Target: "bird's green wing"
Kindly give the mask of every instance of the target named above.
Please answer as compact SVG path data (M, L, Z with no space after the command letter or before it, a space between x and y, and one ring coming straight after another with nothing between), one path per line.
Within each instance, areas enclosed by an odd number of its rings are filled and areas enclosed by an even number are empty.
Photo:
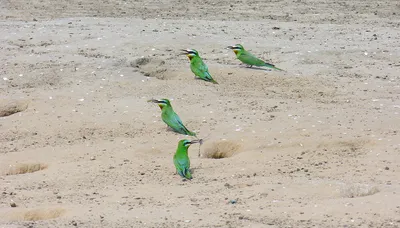
M185 178L189 179L193 178L191 176L190 169L190 160L186 157L188 156L180 156L177 154L175 154L174 159L174 164L179 175Z
M215 81L210 74L208 70L208 69L207 65L203 62L201 58L196 58L198 59L193 60L193 63L191 63L191 69L194 74L200 78L207 81L215 82Z
M177 132L183 134L193 136L195 136L195 133L192 132L187 129L182 122L179 116L174 112L170 112L170 114L163 118L163 120L166 124Z
M250 53L246 51L243 51L238 57L239 60L248 65L263 66L265 65L265 62L262 60L256 57Z

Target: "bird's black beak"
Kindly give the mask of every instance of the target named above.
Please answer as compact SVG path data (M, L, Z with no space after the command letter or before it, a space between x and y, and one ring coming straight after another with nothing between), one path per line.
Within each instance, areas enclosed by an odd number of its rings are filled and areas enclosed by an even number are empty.
M234 49L236 47L232 46L228 46L227 49Z
M189 143L192 144L196 144L197 143L202 144L203 142L203 140L201 139L195 139L197 140L193 140Z
M155 99L151 99L146 102L157 103L161 103L161 101Z
M188 53L189 52L185 49L181 49L182 52L181 55L187 55Z

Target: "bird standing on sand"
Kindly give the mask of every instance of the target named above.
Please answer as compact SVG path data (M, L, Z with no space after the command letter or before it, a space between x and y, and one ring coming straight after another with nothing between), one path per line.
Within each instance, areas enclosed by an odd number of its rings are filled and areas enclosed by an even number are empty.
M190 66L191 70L195 75L196 76L203 80L214 83L214 84L218 84L212 77L209 72L207 66L203 61L196 50L192 49L187 49L185 50L181 50L185 52L181 54L183 54L187 55L190 61Z
M161 116L164 123L165 123L175 131L181 134L192 136L196 137L196 133L189 131L183 124L180 118L174 111L169 100L167 99L163 99L159 100L151 99L152 100L148 100L148 102L157 103L160 108L162 112Z
M182 177L188 179L192 179L192 176L190 172L190 162L188 154L188 149L190 145L195 143L199 143L199 140L194 140L192 141L185 139L179 141L177 149L175 155L174 153L173 161L176 168L176 172Z
M254 64L254 66L263 66L281 71L283 71L283 70L276 67L275 66L275 65L268 63L256 57L249 52L245 50L241 44L237 44L233 46L228 46L228 48L233 50L236 55L237 59L238 59L245 64L249 65L251 68Z

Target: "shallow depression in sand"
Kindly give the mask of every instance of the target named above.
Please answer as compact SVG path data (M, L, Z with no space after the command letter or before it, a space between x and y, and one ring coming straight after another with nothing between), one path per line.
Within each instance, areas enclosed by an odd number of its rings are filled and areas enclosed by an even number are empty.
M0 102L0 117L4 117L12 115L23 111L27 109L28 105L28 102L24 101L18 101L12 100L14 101L4 102L5 101Z
M233 141L223 140L225 141L220 141L212 143L212 144L205 149L204 157L214 159L219 159L231 157L240 152L241 146L241 145Z
M6 175L14 175L30 173L36 172L47 168L48 166L47 164L39 163L20 163L22 164L10 165L9 169L6 173Z
M39 209L31 209L21 210L14 212L9 216L10 220L19 221L32 221L47 220L57 218L61 216L65 213L65 209L59 208L47 209L41 208L37 208Z

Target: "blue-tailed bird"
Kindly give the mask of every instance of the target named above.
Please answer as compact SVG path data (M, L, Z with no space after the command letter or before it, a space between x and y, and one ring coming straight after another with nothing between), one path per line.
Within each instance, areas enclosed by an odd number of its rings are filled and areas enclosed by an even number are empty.
M268 63L256 57L252 54L244 49L244 48L241 44L237 44L233 46L228 46L228 48L233 50L236 55L237 59L238 59L243 63L250 66L251 68L254 64L254 66L264 67L262 66L282 71L284 71L282 69L275 67L275 65Z
M182 177L188 179L192 179L192 176L190 172L190 160L188 154L188 149L190 145L195 143L199 143L199 140L192 140L192 141L185 139L179 141L177 149L175 155L174 153L173 161L176 168L176 172Z
M161 99L159 100L153 99L149 100L148 101L148 102L157 103L160 108L162 112L161 116L164 123L165 123L175 131L181 134L192 136L196 137L196 133L188 130L184 125L181 120L179 116L177 115L173 109L169 100L167 99Z
M203 80L214 83L215 84L219 84L212 78L211 74L210 74L207 66L203 61L196 50L192 49L184 49L182 54L186 54L190 61L190 67L192 72L194 73L195 77L197 77Z

